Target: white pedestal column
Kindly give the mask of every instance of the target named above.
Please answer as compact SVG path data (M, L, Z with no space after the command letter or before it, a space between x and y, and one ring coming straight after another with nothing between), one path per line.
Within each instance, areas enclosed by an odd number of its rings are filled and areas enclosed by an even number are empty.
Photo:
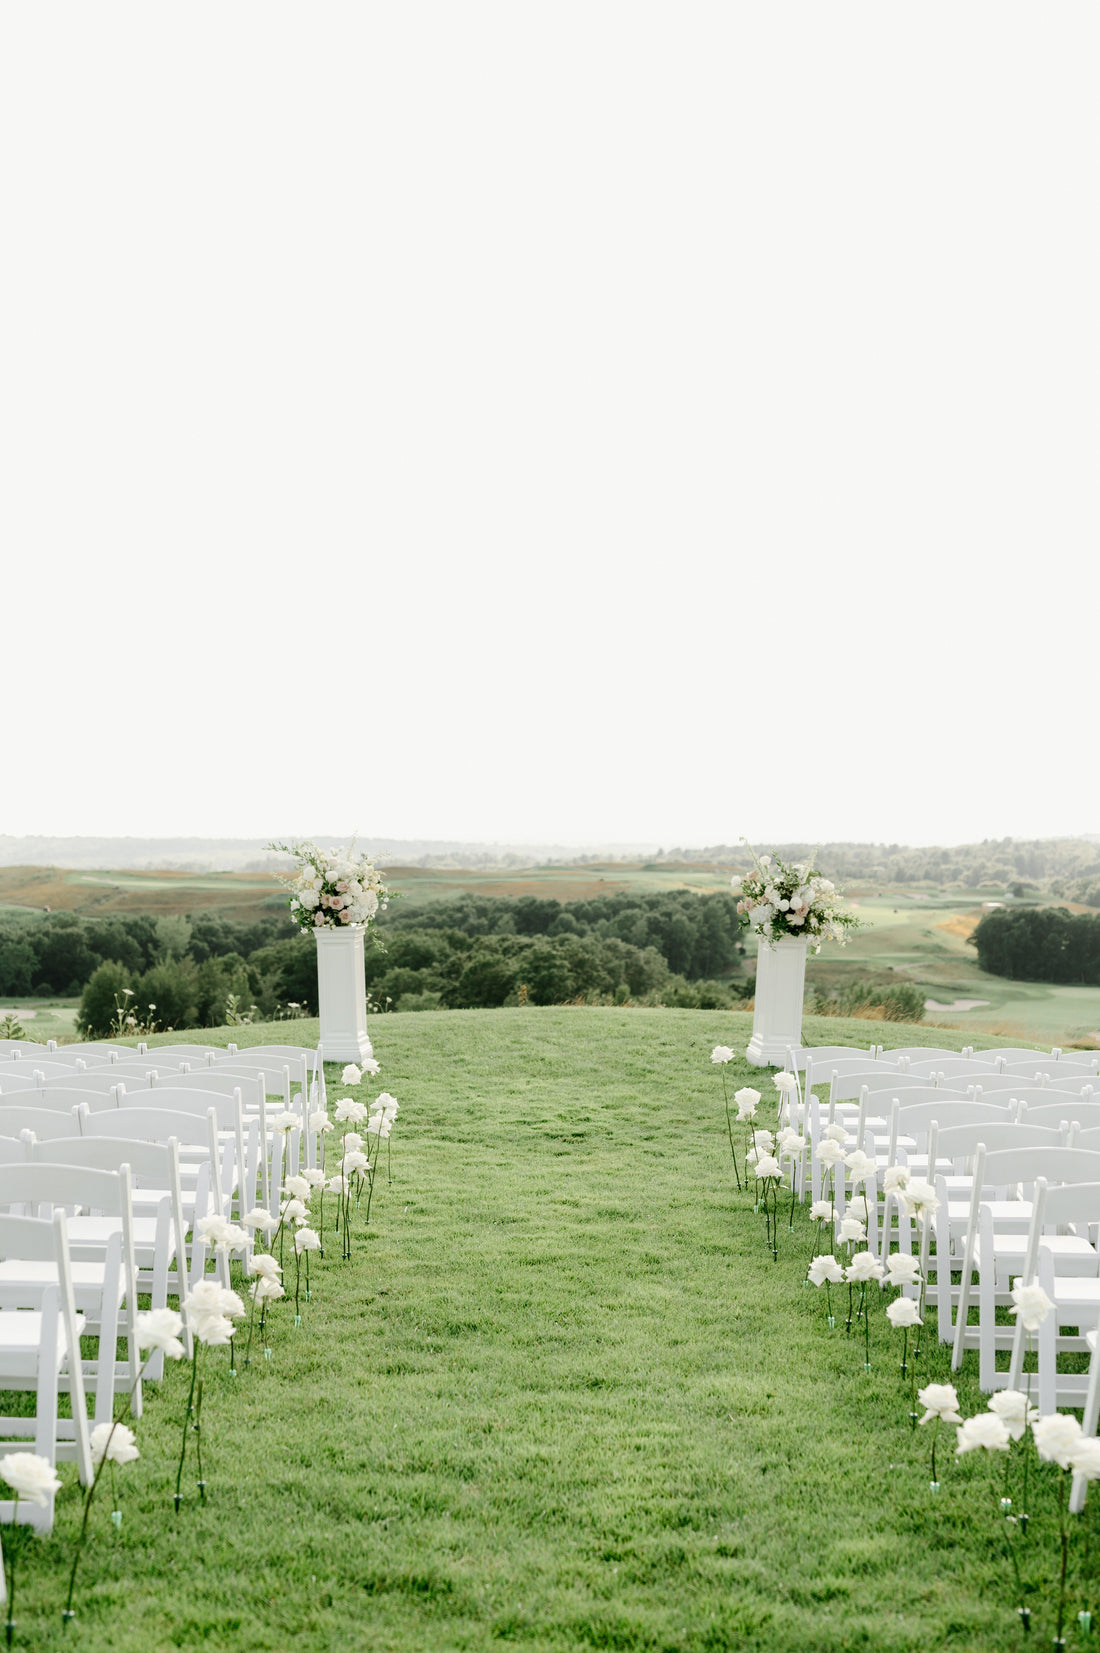
M774 942L760 941L758 953L753 1033L747 1049L748 1059L756 1065L786 1066L788 1047L800 1045L805 971L808 942L802 938L791 937Z
M350 925L341 929L316 929L320 1026L320 1039L325 1060L356 1063L373 1053L367 1032L364 945L364 926Z

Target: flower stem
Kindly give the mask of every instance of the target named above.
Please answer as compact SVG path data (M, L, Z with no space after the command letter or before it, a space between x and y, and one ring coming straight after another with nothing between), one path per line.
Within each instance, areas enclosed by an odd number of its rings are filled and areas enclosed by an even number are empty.
M733 1133L726 1076L724 1066L721 1071L728 1135L738 1191L741 1191L741 1181Z
M1068 1471L1061 1471L1059 1478L1060 1482L1059 1501L1061 1560L1056 1639L1056 1645L1064 1645L1063 1635L1069 1536L1067 1525Z
M196 1397L194 1431L196 1435L196 1445L198 1480L198 1485L201 1501L205 1502L205 1489L206 1485L202 1463L201 1408L204 1389L203 1381L199 1380Z
M181 1505L181 1484L189 1432L191 1424L192 1408L195 1392L200 1345L197 1336L194 1341L190 1390L183 1425L181 1452L177 1473L176 1491L174 1497L175 1511L178 1515Z
M8 1559L5 1564L7 1573L7 1593L6 1644L9 1649L12 1645L16 1622L15 1618L16 1574L15 1556L16 1548L14 1540L18 1531L18 1516L19 1496L16 1492L14 1507L11 1538L8 1545Z

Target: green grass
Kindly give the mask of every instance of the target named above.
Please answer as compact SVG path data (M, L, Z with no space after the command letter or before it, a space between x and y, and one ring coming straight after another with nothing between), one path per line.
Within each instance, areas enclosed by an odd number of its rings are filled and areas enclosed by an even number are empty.
M379 1653L448 1653L452 1650L768 1650L773 1653L948 1649L992 1653L1018 1645L1005 1561L994 1536L995 1467L974 1455L955 1466L945 1438L941 1493L928 1493L928 1431L910 1431L895 1339L876 1303L872 1372L864 1373L862 1345L826 1328L824 1298L802 1283L811 1243L802 1211L774 1266L765 1252L761 1219L733 1189L714 1043L745 1047L752 1018L717 1012L592 1009L524 1009L378 1017L372 1025L383 1085L401 1101L390 1186L382 1175L370 1227L349 1264L326 1258L298 1333L285 1306L275 1319L272 1362L230 1381L224 1356L212 1358L205 1403L210 1501L173 1516L171 1497L187 1373L172 1368L137 1429L143 1458L122 1473L124 1524L116 1538L104 1497L95 1515L76 1624L62 1640L59 1613L79 1508L70 1466L53 1536L28 1548L17 1646L131 1653L203 1648L225 1653L379 1649ZM954 1043L950 1033L828 1020L807 1026L808 1038ZM1053 1512L1035 1499L1033 1582L1054 1574ZM309 1039L316 1022L204 1034L214 1043ZM1037 1594L1036 1645L1053 1635L1048 1588ZM970 1356L960 1384L965 1413L981 1407ZM771 1097L769 1073L735 1063L730 1086L752 1080ZM945 1354L936 1352L924 1379L948 1377Z

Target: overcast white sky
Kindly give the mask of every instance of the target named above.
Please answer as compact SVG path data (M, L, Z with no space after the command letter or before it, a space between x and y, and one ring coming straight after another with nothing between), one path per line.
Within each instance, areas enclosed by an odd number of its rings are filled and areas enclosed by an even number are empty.
M2 832L259 835L300 831L544 842L883 839L915 843L1100 830L1096 761L1100 266L1096 4L988 3L488 3L84 5L0 11L0 134L4 251L0 266L4 721Z

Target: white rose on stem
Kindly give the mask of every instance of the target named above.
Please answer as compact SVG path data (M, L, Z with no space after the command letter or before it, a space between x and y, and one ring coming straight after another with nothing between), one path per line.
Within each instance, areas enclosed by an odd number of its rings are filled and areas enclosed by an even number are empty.
M1008 1451L1011 1443L1009 1431L1001 1419L988 1411L967 1419L958 1427L956 1452L958 1456L975 1449L984 1449L994 1451Z
M1069 1469L1071 1456L1079 1447L1083 1438L1082 1426L1076 1418L1067 1414L1057 1412L1039 1419L1032 1424L1032 1435L1041 1458L1055 1462L1063 1469Z
M121 1465L135 1460L140 1456L132 1429L123 1424L106 1422L98 1425L91 1431L90 1442L93 1464L98 1464L106 1460Z
M1013 1306L1009 1312L1017 1316L1028 1332L1036 1331L1047 1317L1054 1305L1041 1286L1037 1284L1026 1285L1019 1279L1013 1284L1012 1291Z
M1019 1390L1006 1389L994 1393L987 1403L988 1409L1000 1418L1007 1428L1012 1439L1017 1441L1022 1438L1028 1425L1038 1420L1039 1413L1037 1408L1029 1406L1026 1394Z
M49 1461L40 1455L28 1452L13 1452L0 1457L0 1475L18 1496L42 1507L48 1507L49 1495L60 1491L61 1483Z
M141 1313L136 1316L135 1331L139 1348L162 1352L168 1359L181 1359L185 1353L180 1337L183 1330L183 1319L176 1311L166 1307Z
M958 1397L954 1386L949 1384L931 1384L918 1391L917 1398L920 1404L926 1408L925 1414L919 1421L922 1425L936 1418L941 1418L945 1423L960 1424L962 1420L959 1410Z

